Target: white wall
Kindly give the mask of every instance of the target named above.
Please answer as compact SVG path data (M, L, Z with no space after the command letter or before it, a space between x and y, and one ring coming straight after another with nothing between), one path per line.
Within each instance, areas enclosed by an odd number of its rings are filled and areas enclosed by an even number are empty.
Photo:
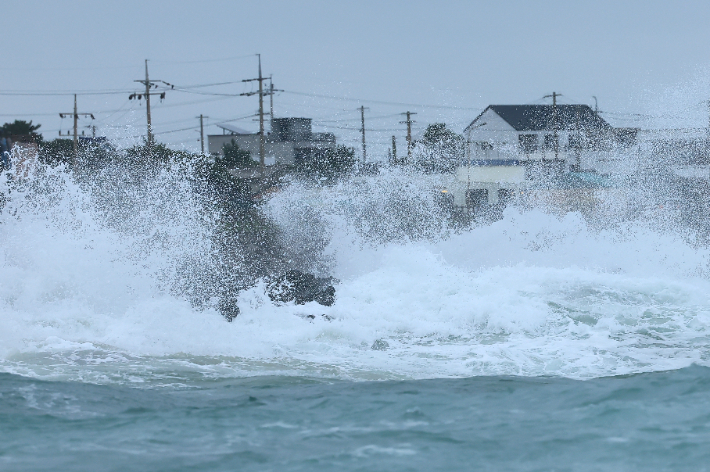
M525 167L517 165L515 166L462 166L456 169L456 179L463 182L492 183L508 183L517 184L522 183L525 179Z
M465 136L468 141L475 142L488 142L494 144L508 144L513 143L517 145L517 134L514 128L510 125L491 109L487 109L465 132Z

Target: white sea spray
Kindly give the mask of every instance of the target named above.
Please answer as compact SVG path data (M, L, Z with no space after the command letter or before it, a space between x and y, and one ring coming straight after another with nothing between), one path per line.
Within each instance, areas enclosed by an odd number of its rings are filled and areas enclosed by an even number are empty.
M708 249L689 240L682 231L654 225L646 218L591 225L579 212L559 215L540 210L507 209L499 221L458 229L439 214L431 182L397 170L327 186L289 185L265 204L264 211L280 226L294 254L309 255L295 247L318 238L311 248L313 269L338 277L336 304L329 308L316 304L277 306L266 296L264 282L240 294L240 316L229 324L214 309L197 310L165 284L184 260L204 257L209 252L212 223L208 204L183 183L179 171L167 169L108 198L107 189L120 184L120 174L105 174L98 188L83 187L61 171L47 173L25 187L3 183L11 198L2 212L0 276L0 368L6 371L51 378L82 379L95 382L170 383L174 377L282 374L357 379L423 378L506 374L584 378L680 368L693 363L707 365L710 321Z

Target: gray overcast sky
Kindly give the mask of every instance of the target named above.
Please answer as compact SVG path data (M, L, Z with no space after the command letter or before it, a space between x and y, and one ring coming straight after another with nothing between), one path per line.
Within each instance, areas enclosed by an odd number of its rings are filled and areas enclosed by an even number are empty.
M140 90L133 80L143 78L143 59L149 59L151 77L182 86L234 81L256 76L256 53L261 53L264 74L273 74L275 87L286 90L274 97L276 116L312 116L318 130L331 130L346 144L358 146L359 105L367 106L368 141L374 153L384 155L393 134L403 147L404 127L396 114L409 110L416 113L418 131L428 123L443 121L459 132L488 104L544 103L541 97L555 91L563 94L562 103L593 103L595 95L606 118L616 126L706 126L710 93L710 2L704 1L439 1L146 1L0 1L0 32L3 38L0 91L39 91ZM151 107L157 139L174 147L199 148L196 115L209 115L207 133L220 133L213 123L256 113L257 97L230 97L169 91L165 100ZM106 95L79 95L79 111L95 112L99 133L126 140L145 133L145 107L128 99L128 92ZM72 96L2 96L1 120L32 119L50 140L71 126L70 119L61 120L56 113L72 111ZM239 83L191 90L227 94L253 90L251 84ZM250 117L232 124L256 131L256 123ZM338 97L334 99L295 94L290 92Z

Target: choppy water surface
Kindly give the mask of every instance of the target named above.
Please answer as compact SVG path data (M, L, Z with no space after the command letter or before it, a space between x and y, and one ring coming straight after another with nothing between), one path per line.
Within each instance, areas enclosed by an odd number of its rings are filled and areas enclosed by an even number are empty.
M44 177L53 183L12 189L0 223L0 424L0 463L6 470L234 470L458 470L476 468L487 470L704 470L710 418L709 371L710 289L707 248L667 210L653 208L634 217L592 222L578 213L555 215L544 210L507 209L501 220L464 229L446 225L423 184L395 171L320 189L291 185L264 205L264 211L283 229L291 246L322 241L318 260L303 260L339 279L335 305L274 305L266 294L263 282L239 295L240 317L228 324L213 308L196 309L169 285L182 263L209 254L212 217L205 203L168 170L106 206L105 183L93 189L76 185L62 173Z
M0 375L0 419L0 462L5 470L458 470L706 470L710 454L710 369L692 367L674 371L580 381L554 377L486 377L376 382L327 381L305 377L269 376L210 381L193 379L189 388L145 389L74 382L48 382L7 374Z

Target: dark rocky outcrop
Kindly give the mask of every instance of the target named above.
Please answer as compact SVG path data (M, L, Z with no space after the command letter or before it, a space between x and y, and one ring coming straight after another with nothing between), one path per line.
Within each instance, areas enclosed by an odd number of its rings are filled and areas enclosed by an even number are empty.
M294 302L299 305L314 301L325 306L331 306L335 300L335 289L333 285L334 279L330 277L324 278L320 278L308 273L305 273L298 270L289 270L284 274L271 280L268 284L267 288L267 292L271 300L278 303L283 303Z
M225 318L229 322L231 322L239 315L240 311L236 299L231 299L224 297L226 298L220 298L218 305L218 310Z
M187 261L180 269L174 291L188 298L197 309L213 307L229 322L239 316L238 299L240 293L258 284L260 280L267 280L269 298L278 303L295 302L300 305L312 301L328 306L334 303L335 291L332 278L318 278L311 273L323 273L324 269L317 262L325 245L319 240L312 245L312 238L301 238L294 228L285 231L263 211L264 197L280 185L286 170L268 169L265 175L253 170L228 169L217 162L202 169L202 186L197 187L217 210L219 215L212 233L210 253L199 259ZM296 226L309 224L310 220L296 222Z

